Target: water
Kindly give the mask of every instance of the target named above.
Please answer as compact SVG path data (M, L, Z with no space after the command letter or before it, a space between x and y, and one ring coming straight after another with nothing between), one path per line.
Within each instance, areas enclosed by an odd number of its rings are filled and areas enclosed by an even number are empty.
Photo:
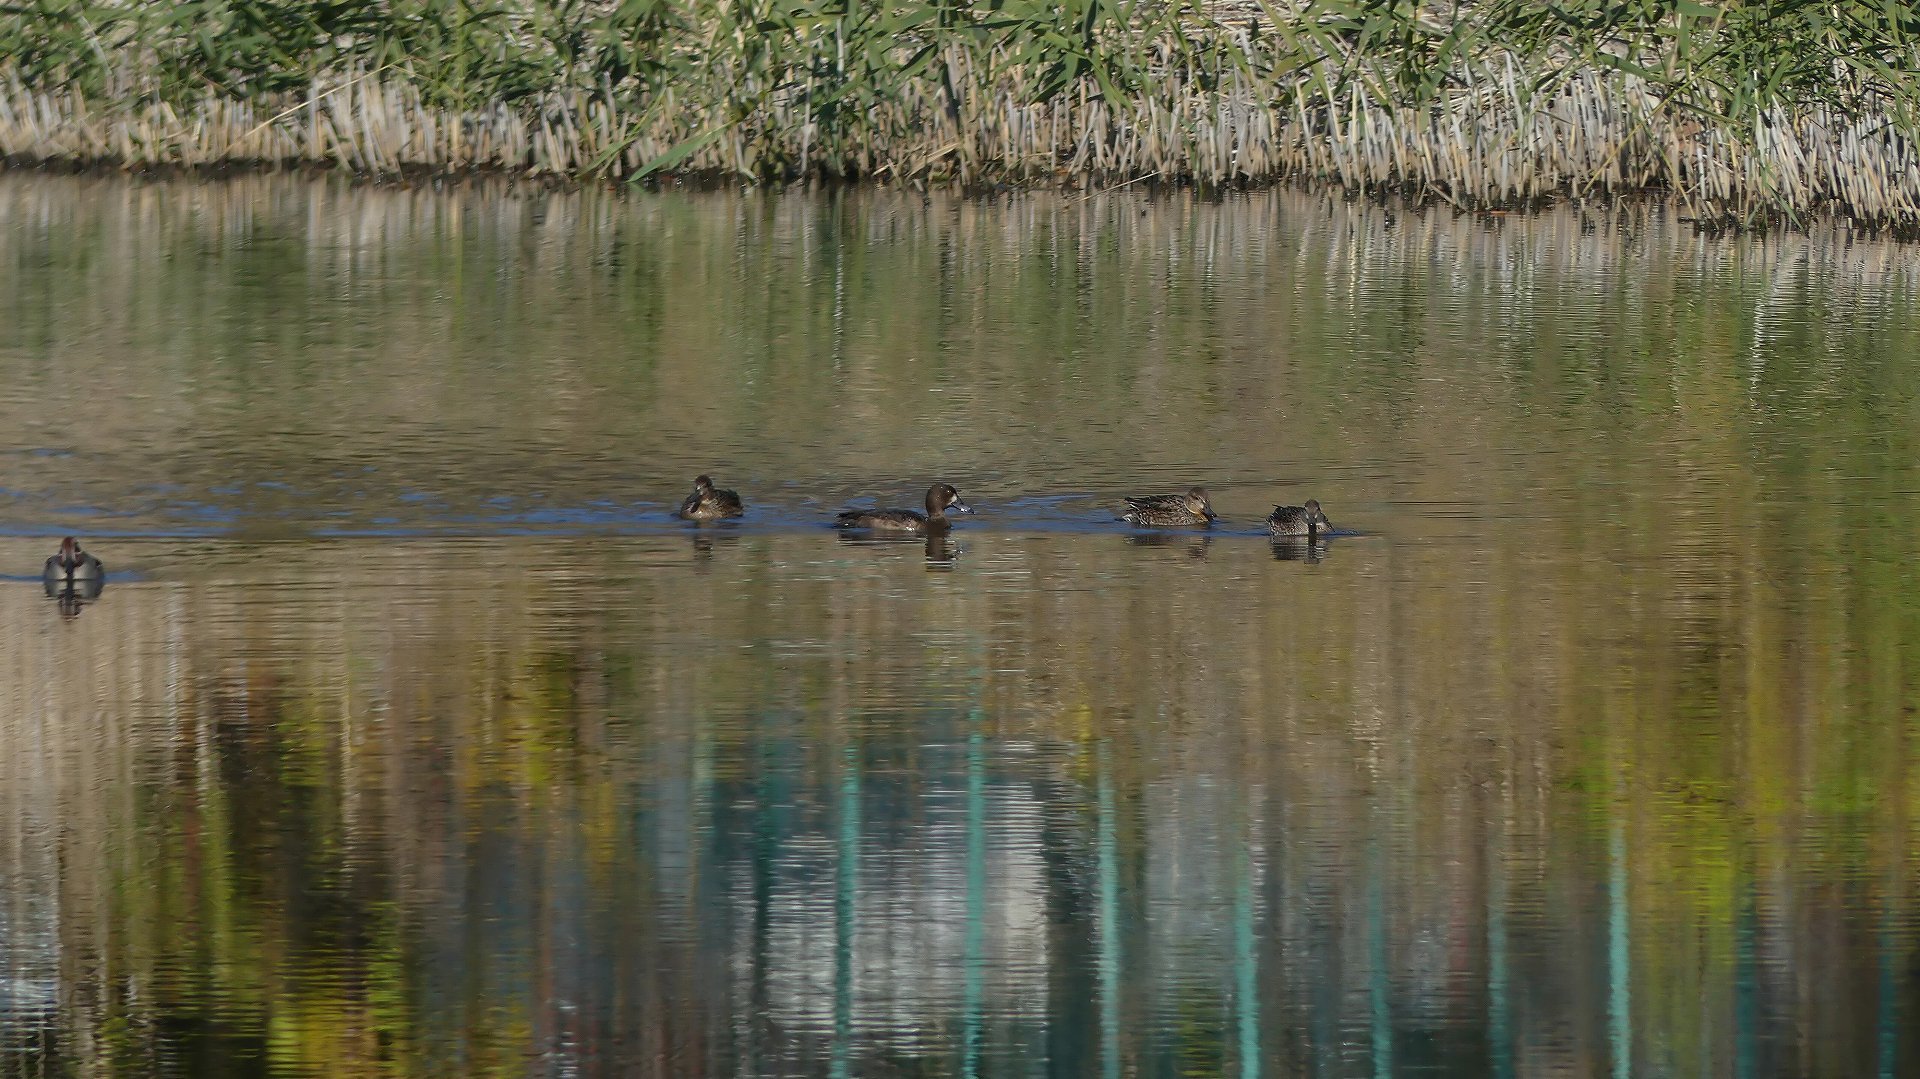
M1920 704L1920 292L1915 251L1844 235L1705 240L1662 214L1476 220L1274 193L1225 199L637 196L357 187L284 178L165 183L0 173L0 985L0 1073L185 1075L1897 1076L1918 1070ZM913 504L942 478L977 508L946 543L851 543L822 525L846 504ZM1139 536L1110 520L1116 498L1197 483L1227 521L1214 535ZM107 589L76 608L41 594L38 564L71 531L107 563ZM1257 524L1273 503L1319 497L1342 534L1313 549L1271 546ZM691 528L667 516L701 470L748 498L737 527Z

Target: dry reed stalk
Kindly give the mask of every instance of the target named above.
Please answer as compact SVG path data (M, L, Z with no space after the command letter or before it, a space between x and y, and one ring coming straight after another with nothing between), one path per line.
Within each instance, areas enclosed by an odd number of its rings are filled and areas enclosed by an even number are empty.
M1146 177L1211 186L1319 179L1353 192L1427 192L1466 208L1525 205L1556 196L1662 191L1704 216L1736 219L1833 211L1876 224L1920 227L1920 168L1890 109L1840 116L1824 105L1771 109L1751 134L1661 106L1662 96L1632 74L1587 70L1536 93L1518 58L1509 58L1498 78L1477 78L1421 107L1380 100L1362 79L1338 87L1330 100L1314 67L1277 82L1236 77L1205 87L1194 70L1167 63L1164 77L1138 88L1122 109L1082 84L1040 104L1026 74L1017 67L990 72L965 55L948 58L943 77L907 81L893 100L832 137L817 123L810 89L762 93L747 115L729 115L717 95L666 96L641 112L610 94L565 89L519 104L456 110L434 104L412 82L378 68L317 75L301 93L245 104L210 91L182 110L138 97L97 106L75 89L30 89L14 70L0 71L0 157L120 167L331 164L360 173L504 171L580 178L597 161L610 176L632 175L706 131L716 135L675 162L672 171L776 180L815 174L880 177L894 181L1120 184Z

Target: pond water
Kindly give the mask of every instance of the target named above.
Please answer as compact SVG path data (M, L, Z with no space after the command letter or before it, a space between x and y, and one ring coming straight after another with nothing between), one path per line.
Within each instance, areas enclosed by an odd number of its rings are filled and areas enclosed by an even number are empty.
M1137 192L959 201L888 192L800 195L554 193L495 184L417 191L268 176L165 182L0 174L0 1075L1902 1076L1920 1066L1920 251L1845 233L1712 239L1655 210L1476 219L1274 191L1209 202ZM952 481L977 511L942 542L849 543L823 524L844 505L914 505L934 480ZM1206 483L1223 522L1210 533L1139 534L1111 520L1118 498ZM58 603L41 593L39 563L71 532L108 565L99 597ZM743 492L749 513L731 527L690 527L668 516L699 471ZM1342 532L1313 548L1269 543L1261 517L1315 496Z

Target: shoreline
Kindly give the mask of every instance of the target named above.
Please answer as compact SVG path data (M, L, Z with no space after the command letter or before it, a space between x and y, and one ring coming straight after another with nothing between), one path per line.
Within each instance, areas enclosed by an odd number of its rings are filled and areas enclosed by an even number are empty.
M463 188L500 187L509 195L599 193L616 198L638 193L786 196L842 193L951 198L986 203L1005 198L1041 196L1076 202L1125 195L1148 201L1178 198L1209 202L1270 194L1294 195L1389 212L1472 220L1492 224L1570 214L1600 218L1657 218L1704 237L1838 234L1903 245L1920 243L1920 223L1864 221L1832 207L1795 216L1770 211L1746 220L1690 215L1671 189L1648 188L1580 198L1553 192L1516 205L1467 207L1430 193L1382 188L1354 190L1308 178L1289 177L1215 185L1143 177L1109 185L1081 186L1076 182L995 183L966 186L816 178L775 184L746 182L724 173L663 173L637 181L482 165L446 171L415 165L393 172L363 172L324 162L236 159L197 164L158 162L129 166L115 161L68 158L34 159L0 155L0 178L42 177L123 180L133 183L196 183L214 185L256 178L281 178L386 190L452 192Z
M1521 11L1470 6L1436 19L1420 4L1355 5L1329 0L1138 7L1113 3L827 5L765 11L737 0L665 0L653 16L623 4L556 5L546 0L489 0L498 25L456 49L378 4L345 4L351 24L258 29L246 49L209 44L207 28L147 7L96 0L80 5L103 22L61 23L62 15L0 15L0 101L0 161L70 169L324 169L411 182L503 173L539 182L773 187L855 183L974 193L1010 189L1089 191L1145 184L1211 192L1288 185L1489 212L1652 199L1711 228L1770 228L1830 217L1902 236L1920 235L1920 80L1920 49L1849 6L1853 23L1765 21L1737 4L1703 17L1612 15L1573 38Z
M338 111L323 104L334 95L312 95L309 109L223 98L206 98L184 116L163 107L96 106L77 96L10 91L0 79L0 169L58 172L108 172L203 177L252 172L346 175L365 181L415 183L501 177L546 186L672 185L690 188L860 186L949 190L968 195L1023 189L1086 194L1138 186L1212 193L1282 187L1475 213L1525 213L1556 205L1664 204L1708 229L1773 229L1829 218L1875 234L1920 239L1920 165L1905 160L1913 150L1892 137L1871 198L1846 199L1840 171L1828 168L1823 185L1802 184L1795 199L1764 189L1762 170L1750 161L1743 174L1731 158L1670 177L1646 156L1660 140L1672 144L1654 158L1704 160L1708 143L1727 149L1724 135L1696 127L1688 144L1669 131L1663 140L1630 135L1607 146L1605 172L1554 171L1528 160L1525 178L1498 180L1495 190L1462 190L1463 177L1400 169L1412 155L1378 144L1370 155L1352 154L1333 133L1318 138L1300 124L1285 134L1288 152L1210 160L1193 148L1222 141L1222 127L1254 128L1248 109L1201 122L1192 146L1149 156L1131 143L1151 140L1148 126L1117 120L1097 101L1084 105L1108 136L1103 150L1029 147L1017 154L964 156L950 149L959 133L934 129L918 143L888 147L871 169L765 175L746 165L746 149L721 138L708 141L672 167L649 167L687 147L669 134L631 139L619 150L601 101L582 107L591 122L554 124L551 113L494 108L474 114L424 108L408 86L366 88ZM407 107L380 107L394 97ZM1508 177L1504 164L1489 177Z
M1218 194L1138 185L1085 192L1017 187L975 194L865 183L803 189L660 182L640 195L622 185L495 173L395 183L328 169L220 168L195 172L0 168L0 225L44 221L73 189L85 190L86 216L124 228L159 228L183 207L213 245L233 240L229 225L297 204L300 218L348 220L384 229L417 219L538 223L543 235L600 245L611 242L614 226L653 227L705 203L721 202L785 236L803 235L820 216L850 214L889 222L902 242L925 243L987 229L1091 230L1126 248L1167 253L1167 244L1197 244L1230 259L1266 259L1275 229L1300 230L1306 248L1338 247L1365 265L1525 266L1528 273L1606 281L1655 257L1767 276L1815 273L1849 285L1920 295L1920 267L1911 242L1830 216L1808 217L1792 228L1732 230L1703 227L1660 199L1619 199L1582 205L1554 201L1526 212L1463 212L1446 205L1383 197L1360 198L1299 184L1278 184Z

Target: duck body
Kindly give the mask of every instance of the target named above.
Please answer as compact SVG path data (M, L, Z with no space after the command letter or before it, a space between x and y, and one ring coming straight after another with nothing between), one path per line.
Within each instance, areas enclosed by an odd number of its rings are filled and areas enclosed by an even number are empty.
M1127 509L1120 514L1120 519L1134 525L1144 527L1209 527L1216 518L1204 488L1196 486L1183 494L1151 496L1125 499Z
M1306 537L1323 535L1332 530L1332 525L1322 511L1318 501L1309 499L1304 506L1276 506L1266 521L1269 533L1274 536L1293 537Z
M84 551L73 537L65 537L57 553L47 559L43 567L43 582L62 582L103 580L105 575L103 564L94 556Z
M743 504L736 491L716 488L710 477L703 474L696 478L693 491L682 502L675 515L680 518L690 520L716 520L742 516L744 512Z
M836 515L835 528L909 535L923 535L947 530L952 525L947 513L961 514L972 513L971 509L961 498L957 490L949 484L937 483L928 489L925 502L926 513L902 509L885 509L865 511L846 511Z
M872 511L845 511L836 516L836 527L843 529L860 529L907 534L924 534L931 529L950 528L951 523L943 515L938 518L938 524L933 524L936 518L916 511L899 509L885 509Z

